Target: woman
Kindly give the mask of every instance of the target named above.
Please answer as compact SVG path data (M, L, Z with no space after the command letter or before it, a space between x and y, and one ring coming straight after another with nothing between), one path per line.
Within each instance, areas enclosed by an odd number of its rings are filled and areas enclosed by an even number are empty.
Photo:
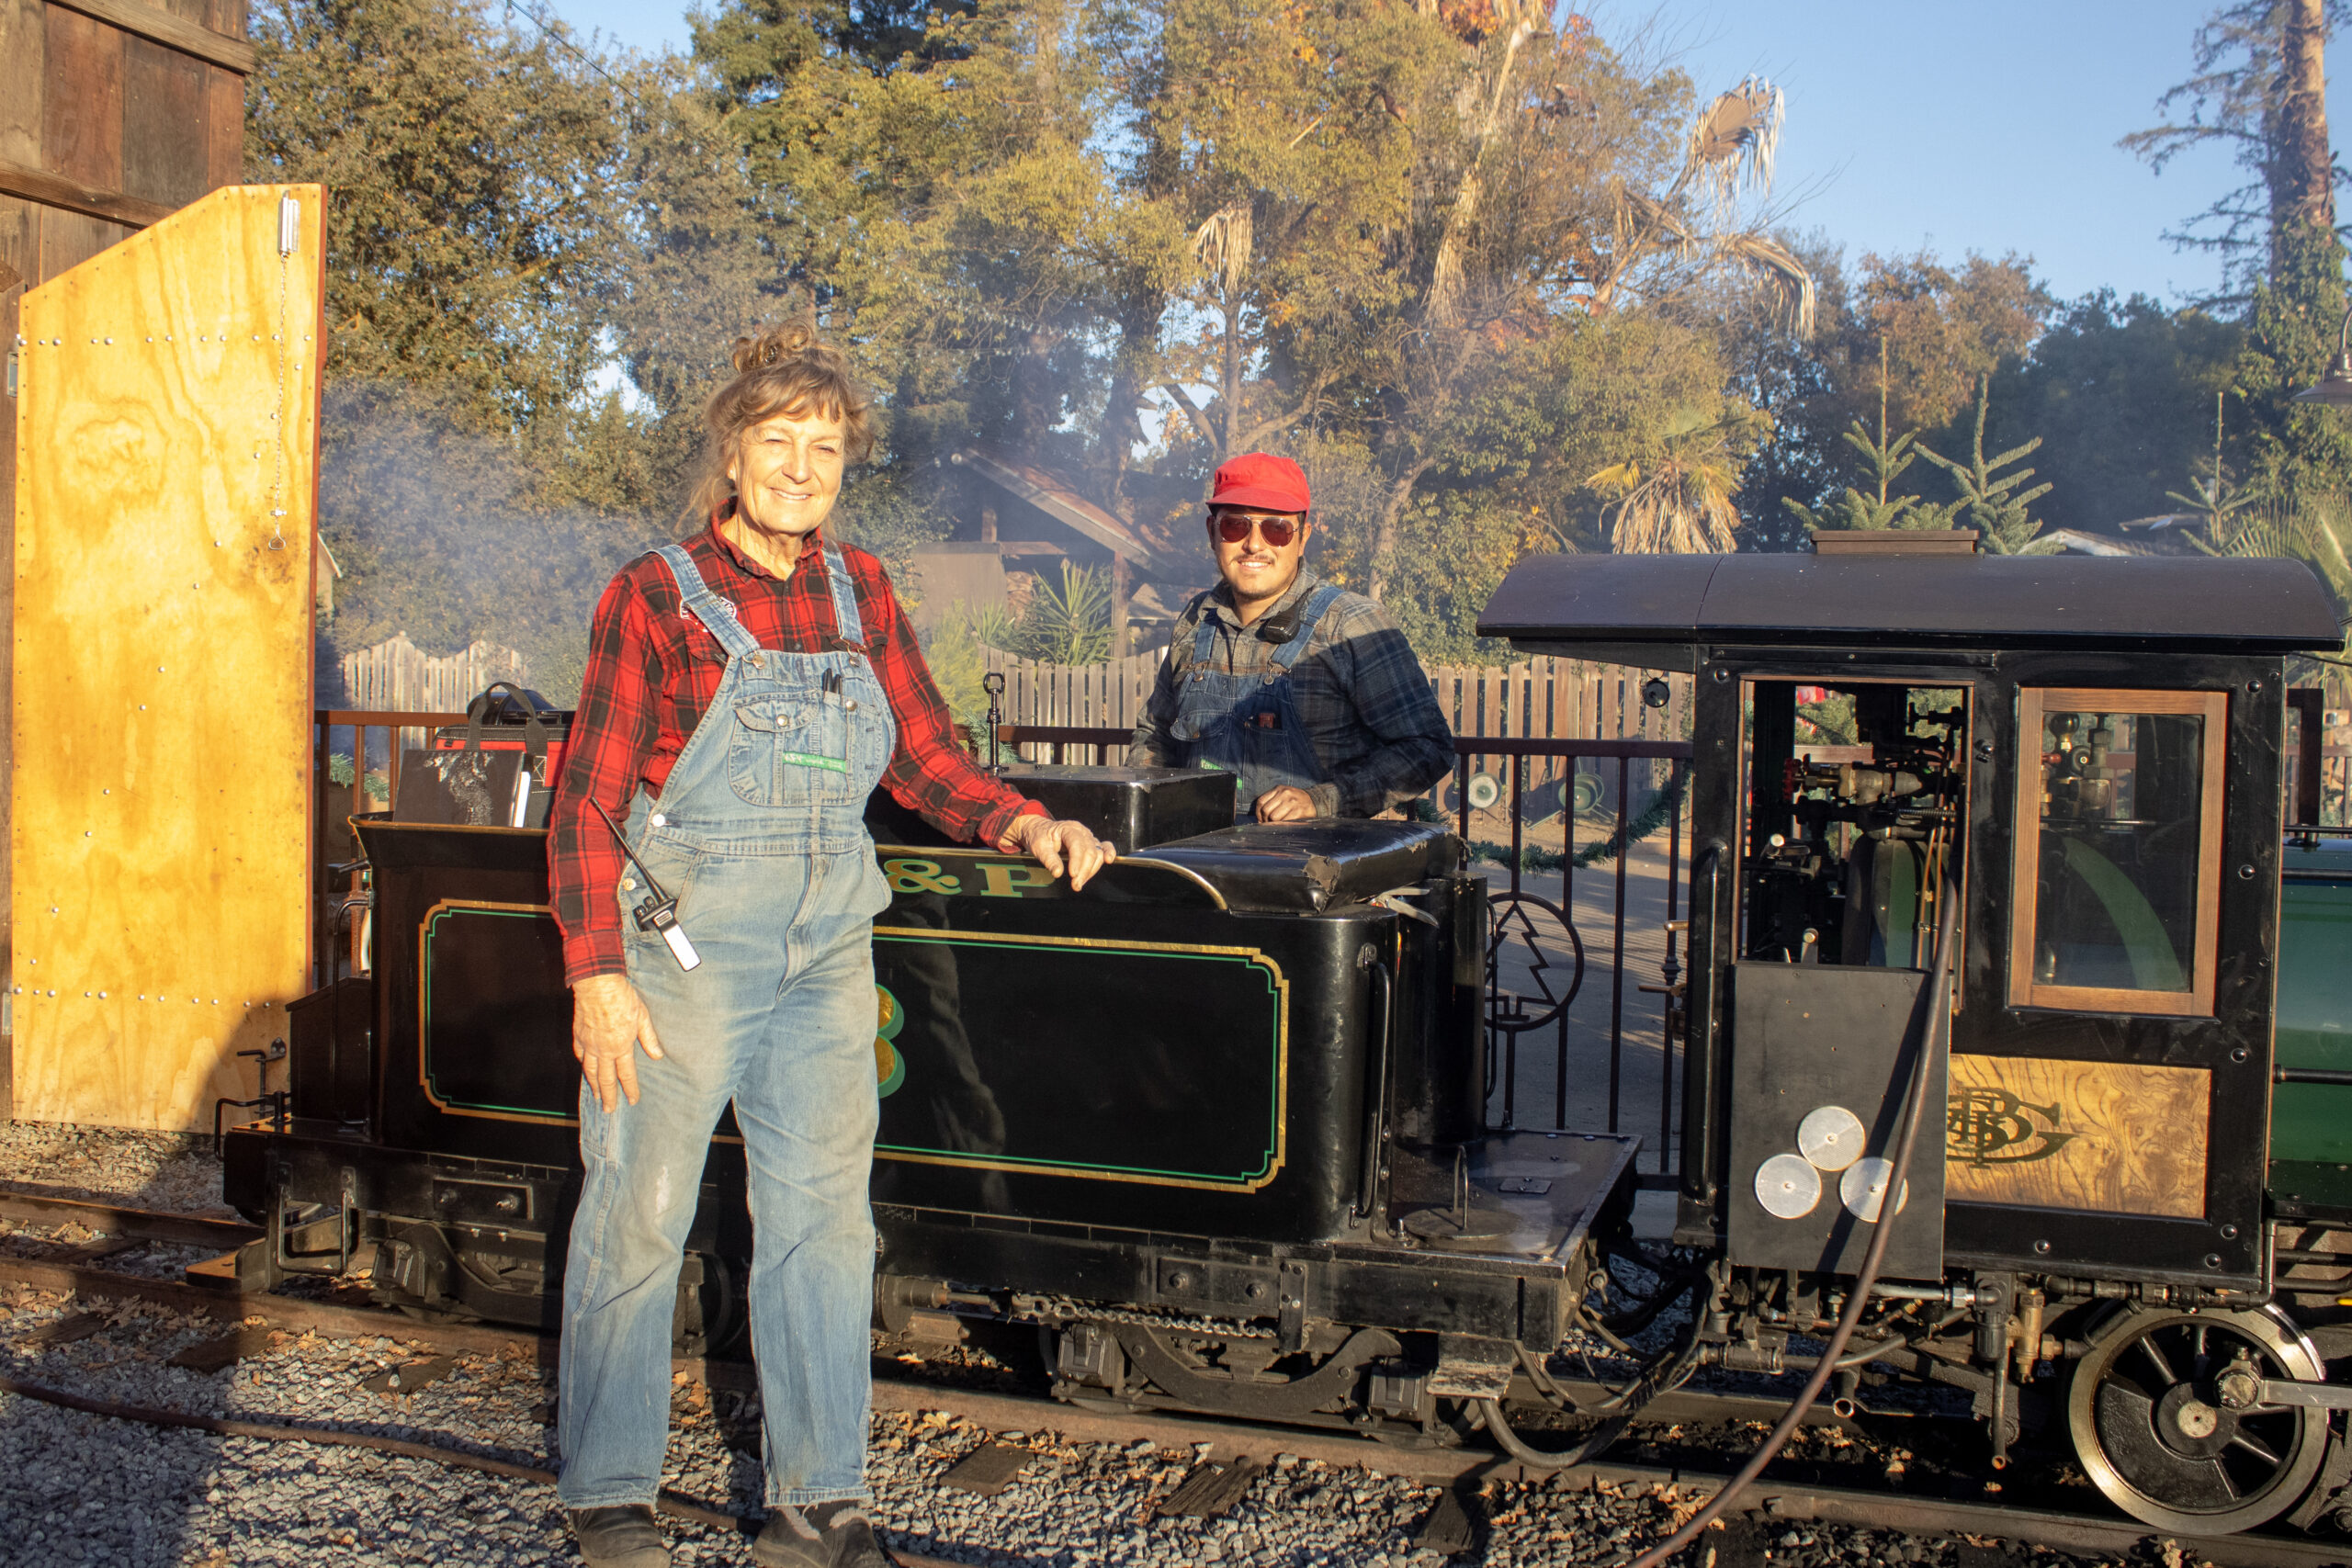
M567 1266L560 1404L560 1496L591 1568L656 1568L670 1562L651 1514L666 1445L672 1317L682 1254L714 1124L731 1100L743 1135L756 1247L748 1300L763 1391L768 1522L753 1551L762 1563L867 1568L888 1562L862 1514L874 1235L866 1189L877 1117L870 920L889 900L861 815L876 784L952 836L1028 854L1080 887L1114 852L1080 824L1057 821L967 759L880 563L824 536L844 467L870 450L869 408L840 353L798 322L734 344L736 377L707 407L709 449L695 509L710 526L626 566L603 594L549 842L551 894L574 998L584 1182ZM700 957L691 971L640 908L652 898L595 807L612 813Z

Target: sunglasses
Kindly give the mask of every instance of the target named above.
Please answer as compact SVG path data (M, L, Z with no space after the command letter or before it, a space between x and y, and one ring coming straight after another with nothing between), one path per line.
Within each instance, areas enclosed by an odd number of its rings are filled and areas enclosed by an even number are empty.
M1286 517L1255 518L1227 513L1215 519L1215 526L1220 539L1228 544L1238 544L1249 538L1254 527L1268 546L1276 548L1286 547L1296 535L1300 525L1297 520Z

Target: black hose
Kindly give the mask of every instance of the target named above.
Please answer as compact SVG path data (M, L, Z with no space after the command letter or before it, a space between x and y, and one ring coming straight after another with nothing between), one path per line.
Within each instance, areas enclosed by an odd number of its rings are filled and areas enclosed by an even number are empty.
M1676 1349L1653 1360L1634 1382L1587 1414L1609 1412L1608 1418L1571 1449L1550 1454L1528 1445L1510 1426L1498 1398L1483 1398L1470 1402L1483 1425L1510 1457L1532 1469L1560 1470L1584 1463L1611 1447L1625 1428L1657 1396L1681 1383L1696 1367L1702 1345L1700 1335L1705 1314L1695 1302L1689 1333ZM1565 1404L1573 1404L1546 1374L1535 1378L1539 1366L1523 1350L1520 1359L1538 1386Z
M1845 1309L1813 1372L1788 1411L1745 1465L1678 1530L1634 1560L1629 1568L1660 1568L1677 1552L1697 1540L1776 1457L1829 1382L1865 1310L1894 1232L1892 1222L1902 1199L1932 1075L1939 1032L1947 1028L1951 1012L1948 989L1959 904L1948 882L1934 964L1925 997L1928 1010L1888 1179L1862 1263Z

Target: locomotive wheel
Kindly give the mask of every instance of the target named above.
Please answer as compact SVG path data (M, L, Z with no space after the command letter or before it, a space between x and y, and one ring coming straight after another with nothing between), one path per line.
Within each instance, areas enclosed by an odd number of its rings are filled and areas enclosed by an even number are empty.
M2291 1506L2311 1484L2325 1455L2327 1413L2318 1409L2262 1406L2234 1411L2222 1404L2214 1380L2232 1364L2247 1364L2267 1380L2319 1381L2324 1371L2301 1332L2275 1312L2132 1308L2111 1316L2074 1370L2068 1399L2069 1427L2077 1454L2095 1484L2121 1510L2157 1529L2187 1534L2226 1534L2259 1526Z

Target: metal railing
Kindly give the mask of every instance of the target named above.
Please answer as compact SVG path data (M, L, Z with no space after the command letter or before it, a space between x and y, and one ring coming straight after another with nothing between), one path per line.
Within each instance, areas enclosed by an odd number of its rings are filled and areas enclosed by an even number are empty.
M1521 1040L1550 1032L1551 1129L1644 1131L1643 1186L1670 1188L1677 1179L1677 1052L1681 1040L1681 922L1685 800L1692 747L1685 741L1460 736L1453 789L1456 829L1476 854L1502 860L1506 886L1490 893L1487 954L1488 1108L1496 1126L1521 1127ZM1658 997L1656 1020L1628 1021L1629 903L1635 884L1634 850L1663 832L1664 867L1638 874L1648 897L1663 897L1657 984L1633 982L1634 995ZM1609 988L1605 1030L1577 1010L1592 961L1578 917L1578 870L1608 877L1599 912L1610 933L1605 963ZM1613 773L1614 822L1597 810L1594 840L1579 844L1578 780ZM1597 1049L1606 1061L1604 1103L1571 1111L1571 1065ZM1562 849L1531 853L1525 829L1555 816L1561 818ZM1487 844L1473 833L1478 814L1498 809L1509 820L1509 846ZM1530 811L1530 769L1541 768L1558 795ZM1662 761L1668 777L1639 781L1653 786L1645 809L1635 811L1636 762L1652 776ZM1657 1041L1656 1064L1628 1058L1636 1028ZM1556 900L1530 888L1531 875L1559 875ZM1472 792L1478 777L1495 780L1494 804L1482 808ZM1503 776L1473 764L1500 759ZM1656 1120L1629 1100L1653 1100Z
M338 974L360 969L358 920L349 918L364 906L355 902L365 893L352 863L361 858L358 847L345 822L352 815L396 808L401 756L435 726L465 722L465 714L371 710L315 710L311 838L312 902L318 926L312 945L314 987L330 985ZM339 756L348 761L348 781L336 783L334 761ZM379 773L370 766L379 754L384 762ZM338 750L338 739L349 750Z

